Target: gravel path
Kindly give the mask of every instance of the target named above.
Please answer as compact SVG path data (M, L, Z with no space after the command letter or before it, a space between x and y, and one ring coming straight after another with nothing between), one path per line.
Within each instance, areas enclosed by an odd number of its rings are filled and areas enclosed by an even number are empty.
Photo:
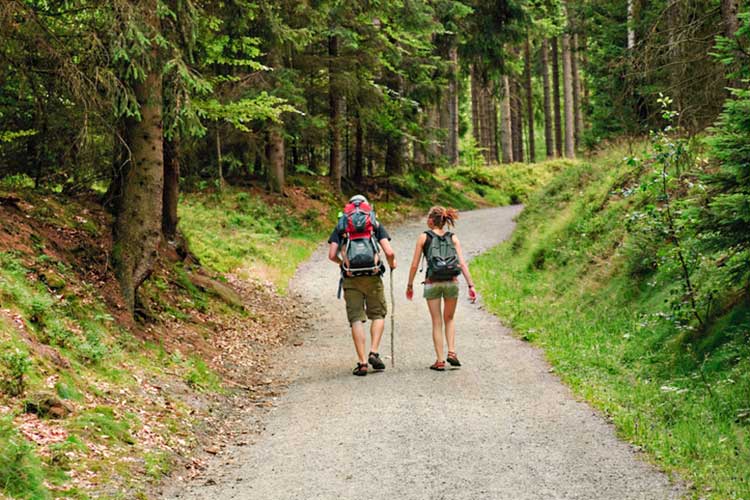
M355 378L349 372L356 361L342 302L335 299L337 272L321 248L298 272L292 286L317 308L319 326L303 336L305 344L291 355L291 385L269 416L266 429L254 445L233 450L233 465L224 468L215 483L188 487L169 498L190 499L308 499L343 500L366 498L393 500L571 499L654 500L681 498L681 491L616 437L613 427L587 405L576 400L550 370L540 350L512 337L494 316L466 302L464 288L457 315L457 349L464 367L440 373L426 369L434 361L429 318L423 299L407 302L403 296L413 244L423 225L414 223L391 230L400 268L396 273L396 368ZM510 236L519 207L506 207L463 213L456 231L471 256L490 248ZM381 349L382 356L390 352L388 328Z

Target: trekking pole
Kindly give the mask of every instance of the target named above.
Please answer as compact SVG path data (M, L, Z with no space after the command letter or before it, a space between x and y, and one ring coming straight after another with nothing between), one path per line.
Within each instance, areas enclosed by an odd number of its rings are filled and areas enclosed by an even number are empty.
M395 301L394 292L393 273L393 269L390 269L390 291L392 307L391 314L391 340L390 344L391 352L391 361L392 367L395 367L394 341L395 319Z

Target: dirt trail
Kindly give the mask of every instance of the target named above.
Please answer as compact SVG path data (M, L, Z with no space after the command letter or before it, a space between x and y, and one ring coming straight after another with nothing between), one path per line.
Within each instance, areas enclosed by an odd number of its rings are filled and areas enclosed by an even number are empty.
M426 369L434 359L428 314L422 299L409 303L403 297L409 261L421 224L414 223L391 230L400 268L396 273L396 368L361 378L350 375L355 358L342 301L335 300L336 268L326 261L323 247L298 272L292 286L317 307L319 326L303 335L305 343L290 359L292 385L269 416L266 428L254 445L231 451L233 464L215 472L213 483L188 486L169 498L189 499L339 499L372 498L392 500L427 499L548 499L675 499L681 496L680 488L671 485L666 476L644 462L630 446L618 440L612 427L587 405L576 400L554 375L538 349L512 337L494 316L466 302L464 289L457 316L457 350L465 367L440 373ZM518 206L463 213L457 231L465 248L475 255L509 237ZM380 353L390 353L388 329Z

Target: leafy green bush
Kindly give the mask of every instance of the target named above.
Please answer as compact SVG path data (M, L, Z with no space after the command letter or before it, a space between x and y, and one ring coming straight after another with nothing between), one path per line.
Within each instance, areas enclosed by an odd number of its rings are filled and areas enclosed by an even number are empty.
M11 396L16 396L22 394L25 388L25 378L31 366L31 359L27 350L12 345L6 344L0 346L0 391Z

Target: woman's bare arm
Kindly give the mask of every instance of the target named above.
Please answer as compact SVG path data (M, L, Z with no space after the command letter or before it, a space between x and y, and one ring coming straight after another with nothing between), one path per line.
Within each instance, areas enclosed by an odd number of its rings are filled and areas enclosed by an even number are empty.
M417 241L410 268L409 273L408 283L408 287L412 287L417 272L423 249L426 240L426 236L423 232L419 237Z

